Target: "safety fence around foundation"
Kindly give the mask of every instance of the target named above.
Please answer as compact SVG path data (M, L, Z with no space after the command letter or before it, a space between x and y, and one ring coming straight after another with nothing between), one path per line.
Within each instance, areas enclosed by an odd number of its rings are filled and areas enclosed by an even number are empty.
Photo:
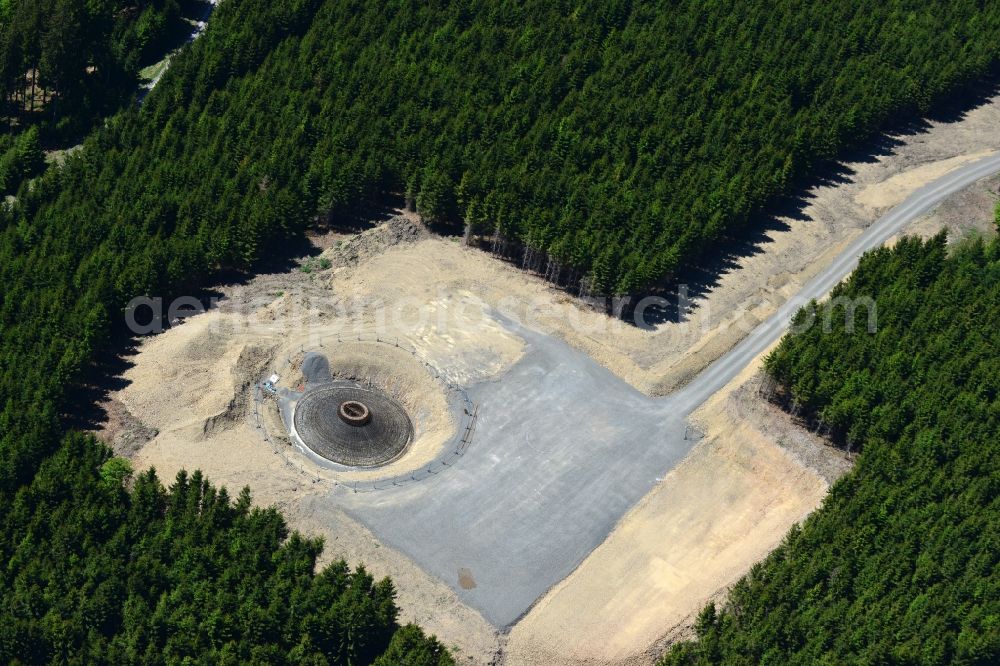
M322 353L324 349L334 350L342 344L360 343L392 346L410 353L444 389L448 405L459 412L456 434L433 460L412 470L382 477L377 475L377 468L370 470L371 478L354 478L367 470L338 470L332 464L311 452L291 443L286 434L277 435L270 431L264 411L268 401L276 400L276 388L266 389L267 382L263 377L254 386L252 425L269 445L275 455L281 457L284 465L316 484L326 483L355 493L372 492L397 488L425 480L445 472L465 455L472 443L480 408L470 398L464 388L452 382L412 345L402 338L371 333L357 333L350 335L340 334L320 338L307 350L303 344L298 352L278 359L272 372L280 377L286 377L298 355L310 352ZM361 380L361 384L377 388L369 381Z

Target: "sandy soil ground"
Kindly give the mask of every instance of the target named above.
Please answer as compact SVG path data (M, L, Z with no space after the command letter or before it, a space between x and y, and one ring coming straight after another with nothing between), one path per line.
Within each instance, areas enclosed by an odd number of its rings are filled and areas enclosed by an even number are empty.
M461 385L498 376L521 356L522 342L484 314L492 307L570 343L650 395L670 392L734 344L894 202L935 177L1000 146L1000 100L994 99L952 124L934 124L928 132L900 138L893 154L848 166L848 181L814 188L802 213L782 220L756 255L740 258L695 305L688 320L645 331L610 320L520 270L447 238L382 233L372 244L337 238L323 250L331 268L312 260L304 271L258 277L247 283L221 288L227 299L216 309L145 341L125 378L131 383L111 399L116 413L103 436L133 457L138 468L155 466L167 481L181 468L204 470L212 480L234 489L250 484L258 503L279 505L295 528L327 538L327 556L365 562L376 575L392 575L399 589L403 620L415 620L458 649L459 660L474 663L648 663L666 639L683 633L693 613L724 590L777 543L788 527L818 506L830 481L844 469L820 444L773 409L753 407L752 367L698 412L706 434L685 461L623 519L617 530L570 576L543 597L508 637L501 637L476 613L460 603L454 593L342 514L315 516L315 476L263 440L248 416L245 397L257 379L326 336L360 330L405 339L449 381ZM999 181L987 179L914 224L913 231L927 235L944 225L961 234L993 231L976 212L992 206Z

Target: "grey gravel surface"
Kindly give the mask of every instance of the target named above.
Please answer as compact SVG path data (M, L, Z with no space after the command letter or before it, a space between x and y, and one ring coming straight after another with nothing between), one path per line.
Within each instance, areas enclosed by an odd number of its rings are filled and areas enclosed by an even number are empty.
M553 338L504 322L528 341L525 356L501 378L469 387L469 393L480 406L480 416L473 444L450 468L418 483L368 494L352 493L340 488L312 501L318 511L326 504L340 506L368 526L382 542L402 551L424 569L453 587L461 599L499 628L510 626L549 588L569 574L610 533L622 516L686 455L695 442L685 439L687 416L783 334L794 312L811 298L820 298L854 269L860 254L882 243L947 196L980 179L1000 171L1000 153L962 167L925 186L882 217L775 314L681 390L660 400L646 397L582 353Z

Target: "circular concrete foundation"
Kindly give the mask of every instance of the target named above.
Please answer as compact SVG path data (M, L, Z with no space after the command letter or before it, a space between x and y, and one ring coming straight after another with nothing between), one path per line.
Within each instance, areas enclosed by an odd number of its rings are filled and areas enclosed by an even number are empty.
M296 404L293 417L295 430L304 445L317 454L333 462L352 467L374 467L393 461L405 451L412 437L413 426L405 410L392 398L378 390L351 384L336 383L320 386L307 392Z

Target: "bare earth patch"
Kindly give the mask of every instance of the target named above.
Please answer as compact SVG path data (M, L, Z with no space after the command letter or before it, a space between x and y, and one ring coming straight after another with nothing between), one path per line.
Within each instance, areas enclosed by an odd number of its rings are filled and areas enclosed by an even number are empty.
M103 405L106 415L106 420L95 434L112 448L116 456L132 457L148 442L159 434L156 430L147 426L133 416L120 400L112 398Z

